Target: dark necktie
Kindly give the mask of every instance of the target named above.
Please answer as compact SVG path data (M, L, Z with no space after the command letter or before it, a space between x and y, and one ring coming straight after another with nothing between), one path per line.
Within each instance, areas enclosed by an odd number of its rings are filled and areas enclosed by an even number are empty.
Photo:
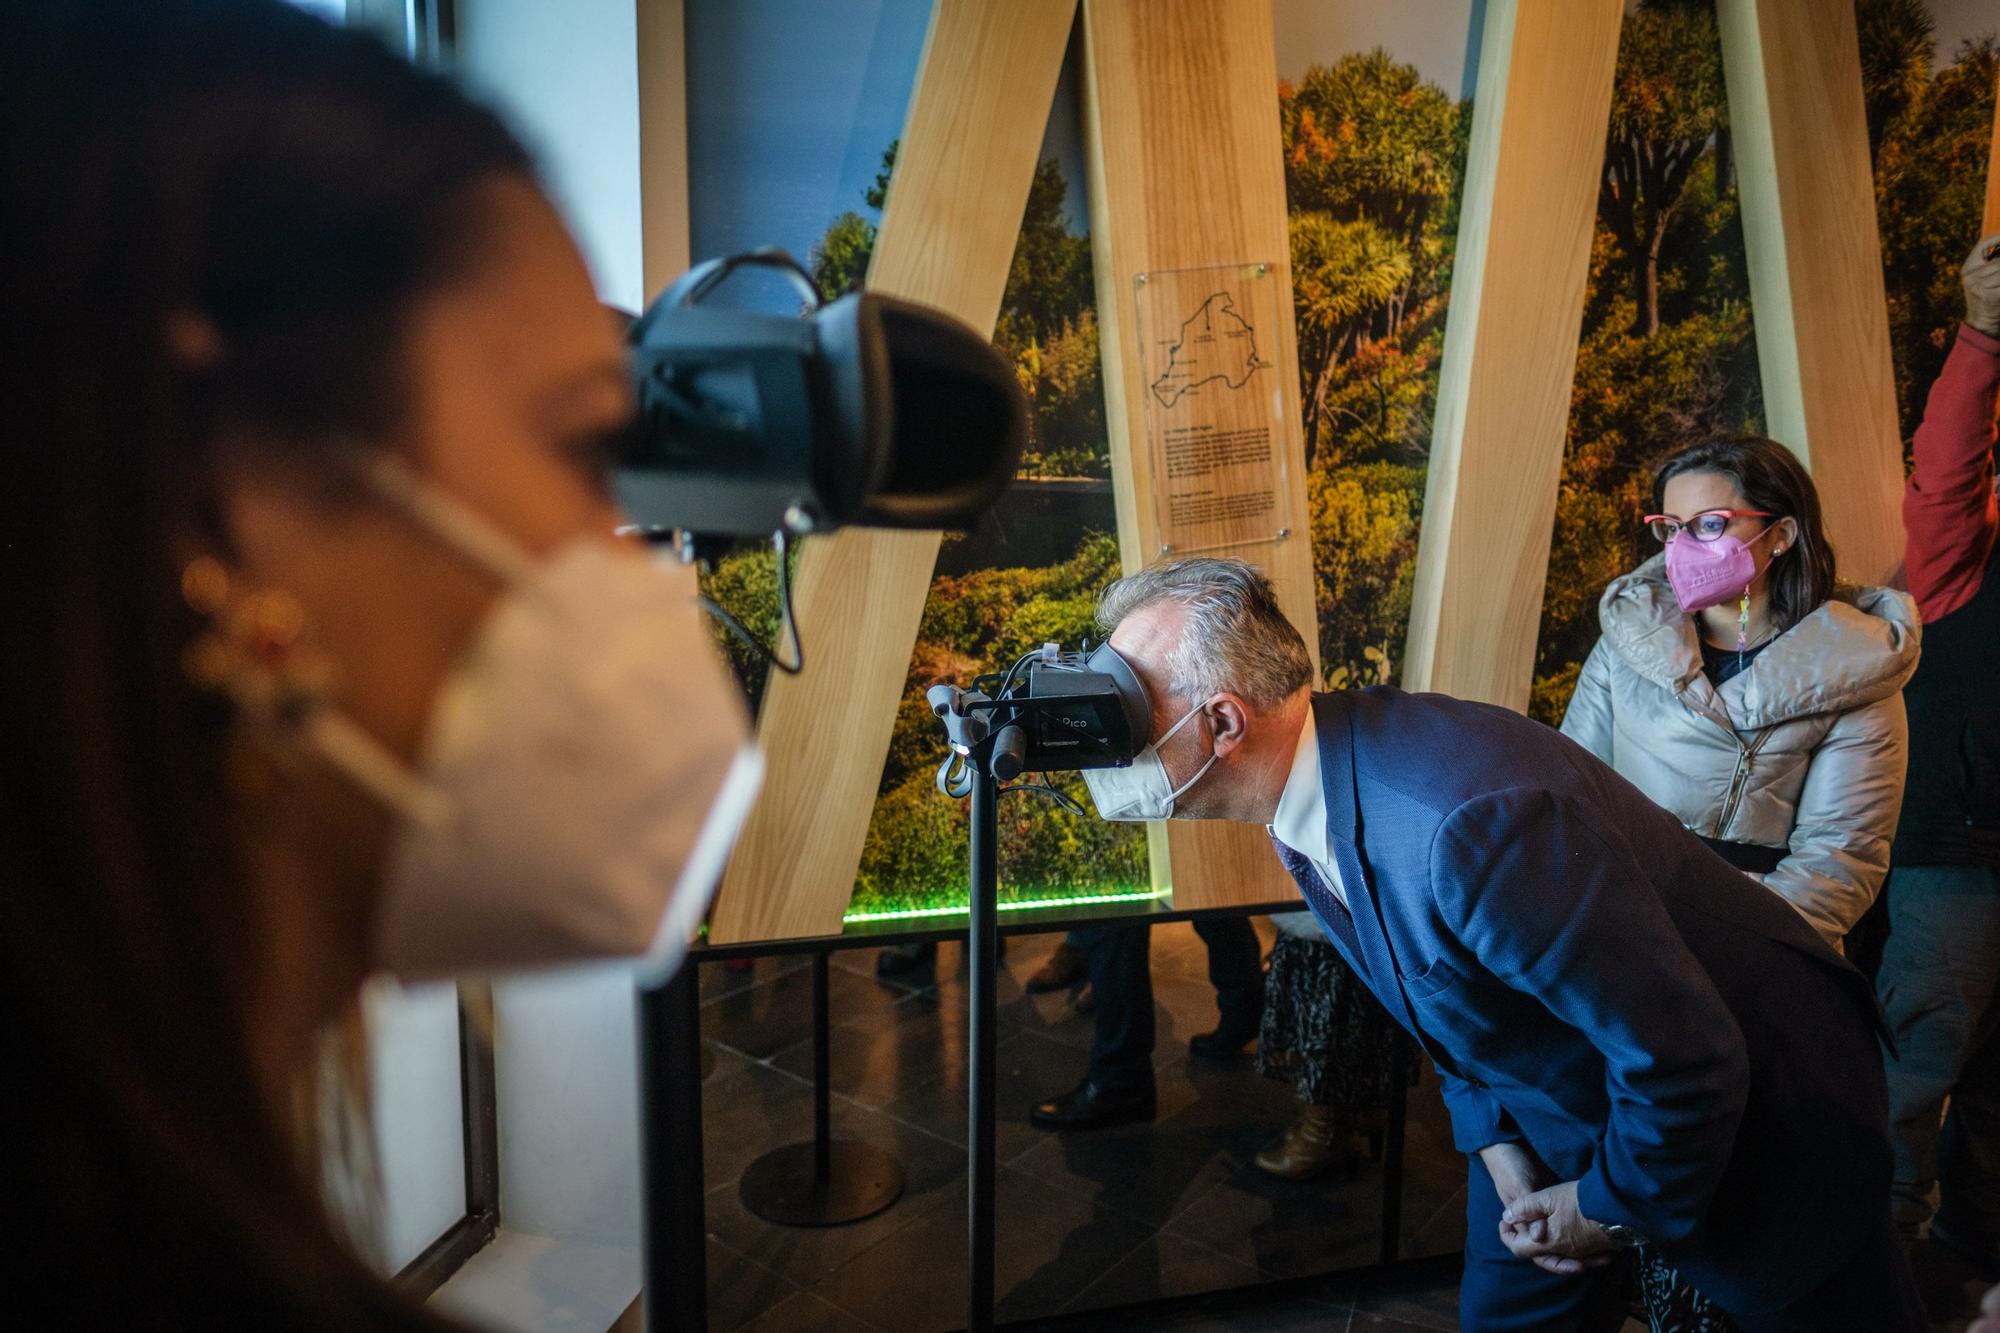
M1282 841L1272 834L1272 843L1281 861L1297 883L1306 901L1326 928L1336 936L1352 966L1366 974L1366 968L1352 916L1347 907L1331 892L1317 868L1307 856Z

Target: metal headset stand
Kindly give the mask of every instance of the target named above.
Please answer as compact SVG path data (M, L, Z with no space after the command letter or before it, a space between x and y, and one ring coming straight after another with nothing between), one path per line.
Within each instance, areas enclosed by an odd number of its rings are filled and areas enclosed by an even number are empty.
M991 772L993 744L990 740L973 751L972 762L969 929L968 1138L968 1333L989 1333L994 1328L995 1161L997 1054L996 1000L997 954L997 812L998 782Z

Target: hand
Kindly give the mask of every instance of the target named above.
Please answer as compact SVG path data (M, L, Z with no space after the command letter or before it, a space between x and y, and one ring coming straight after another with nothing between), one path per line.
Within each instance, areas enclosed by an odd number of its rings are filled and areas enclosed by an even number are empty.
M1965 298L1965 323L1990 336L2000 336L2000 233L1985 238L1975 245L1966 260L1961 272Z
M1566 1182L1523 1196L1507 1206L1501 1217L1500 1232L1504 1245L1518 1257L1529 1259L1547 1272L1568 1275L1608 1264L1619 1247L1600 1225L1583 1217L1578 1208L1576 1182Z
M1557 1176L1524 1144L1503 1141L1480 1149L1478 1154L1492 1179L1503 1208L1510 1206L1518 1199L1556 1182Z

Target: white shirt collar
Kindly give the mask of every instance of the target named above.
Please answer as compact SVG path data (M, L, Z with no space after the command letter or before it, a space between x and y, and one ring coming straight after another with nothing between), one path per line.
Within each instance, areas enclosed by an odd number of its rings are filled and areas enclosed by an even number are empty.
M1313 711L1308 707L1295 750L1292 766L1269 829L1276 838L1312 861L1337 897L1345 904L1346 897L1329 841L1325 797L1321 778L1316 724Z

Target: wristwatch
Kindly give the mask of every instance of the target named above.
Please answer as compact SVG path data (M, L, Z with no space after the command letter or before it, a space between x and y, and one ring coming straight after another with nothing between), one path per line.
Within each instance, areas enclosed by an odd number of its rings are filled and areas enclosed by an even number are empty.
M1635 1228L1619 1224L1600 1224L1606 1236L1616 1244L1625 1248L1635 1248L1649 1244L1648 1238L1641 1232Z

